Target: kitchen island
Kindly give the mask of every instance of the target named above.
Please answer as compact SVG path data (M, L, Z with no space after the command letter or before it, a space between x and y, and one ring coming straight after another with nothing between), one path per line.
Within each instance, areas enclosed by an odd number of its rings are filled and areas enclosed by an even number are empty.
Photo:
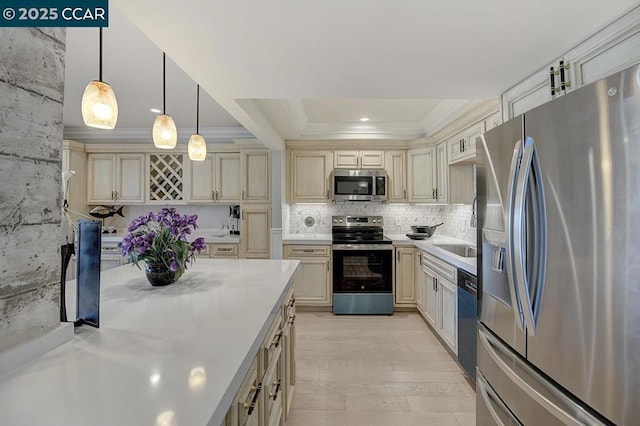
M142 271L128 264L101 273L100 329L81 326L71 341L49 352L23 367L0 378L0 401L1 423L9 425L217 425L221 424L272 325L282 314L282 306L291 291L298 260L233 260L199 259L177 283L164 287L150 287ZM74 283L70 282L69 293L74 294Z

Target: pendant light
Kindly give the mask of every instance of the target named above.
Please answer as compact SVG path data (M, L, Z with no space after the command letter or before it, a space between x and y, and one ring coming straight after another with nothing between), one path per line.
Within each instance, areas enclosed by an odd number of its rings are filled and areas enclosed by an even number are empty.
M196 133L191 136L189 140L188 147L188 152L189 158L193 161L205 161L207 153L207 149L206 142L203 136L199 134L199 91L200 93L199 85L197 85L197 106L196 129Z
M158 148L165 149L171 149L175 148L177 141L177 131L175 123L171 116L166 114L166 55L163 51L163 107L162 114L158 115L155 120L153 125L152 136L154 145Z
M81 103L81 109L83 120L86 126L102 129L114 129L116 125L118 117L118 104L114 93L110 85L102 81L102 34L103 28L99 28L99 80L94 80L89 83L84 91Z

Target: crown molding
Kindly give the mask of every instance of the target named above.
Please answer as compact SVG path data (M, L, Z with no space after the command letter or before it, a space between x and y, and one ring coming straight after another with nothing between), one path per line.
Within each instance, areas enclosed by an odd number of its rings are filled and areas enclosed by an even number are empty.
M151 128L118 128L111 130L100 130L87 127L68 127L64 129L64 138L78 142L90 144L93 143L147 143L151 142ZM200 128L200 134L209 142L230 142L236 139L249 138L253 138L253 134L241 127L214 127L210 128ZM194 128L178 128L178 138L186 142L193 133Z
M85 144L81 143L71 140L65 140L67 139L63 140L63 149L66 149L74 151L85 152Z
M441 141L448 138L481 121L487 118L500 110L500 102L498 98L494 100L476 101L468 103L465 107L460 109L460 115L444 126L436 131L430 136L436 141Z
M406 140L375 139L365 139L351 140L347 142L343 139L335 140L286 140L286 149L295 149L316 150L320 149L331 150L338 150L342 149L357 150L389 150L406 149L408 145Z

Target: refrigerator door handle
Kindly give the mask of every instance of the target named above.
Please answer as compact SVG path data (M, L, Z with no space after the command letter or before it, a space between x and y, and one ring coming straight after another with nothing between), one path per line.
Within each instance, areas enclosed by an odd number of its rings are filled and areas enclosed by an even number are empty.
M530 282L526 270L526 256L524 235L526 231L525 212L525 203L530 173L535 173L534 182L539 185L541 178L539 168L535 154L535 144L533 138L526 137L518 179L516 184L512 234L513 244L514 265L516 278L516 285L528 334L534 337L536 332L536 318L530 293ZM536 246L539 250L536 257L537 261L536 290L540 296L544 280L544 266L546 262L545 249L545 217L537 217L538 223L537 235L532 236L537 239ZM536 201L538 207L543 206L539 209L544 212L542 190L539 186L536 190L538 197Z
M516 182L520 168L520 161L522 154L522 144L519 139L514 146L509 175L508 184L508 198L507 202L508 210L507 216L504 221L507 225L507 234L505 252L507 276L511 300L512 308L517 318L516 323L520 330L524 330L524 320L520 301L515 282L515 272L513 248L513 223L515 194L514 196Z
M480 323L478 329L479 342L495 363L510 380L538 404L564 424L577 426L581 425L600 426L605 424L590 414L582 407L567 397L534 370L522 361L492 335L488 333ZM530 380L525 380L523 376Z
M478 392L484 401L487 409L496 424L500 426L515 425L521 425L521 424L500 399L487 382L483 375L479 372L476 373L477 381L476 383ZM508 423L503 422L504 417Z

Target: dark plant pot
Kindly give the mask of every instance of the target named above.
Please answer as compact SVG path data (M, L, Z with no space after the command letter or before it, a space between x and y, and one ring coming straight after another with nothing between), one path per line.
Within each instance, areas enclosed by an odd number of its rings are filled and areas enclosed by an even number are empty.
M179 276L176 272L172 271L163 264L153 264L147 263L145 268L145 272L147 279L152 286L165 286L176 282Z

